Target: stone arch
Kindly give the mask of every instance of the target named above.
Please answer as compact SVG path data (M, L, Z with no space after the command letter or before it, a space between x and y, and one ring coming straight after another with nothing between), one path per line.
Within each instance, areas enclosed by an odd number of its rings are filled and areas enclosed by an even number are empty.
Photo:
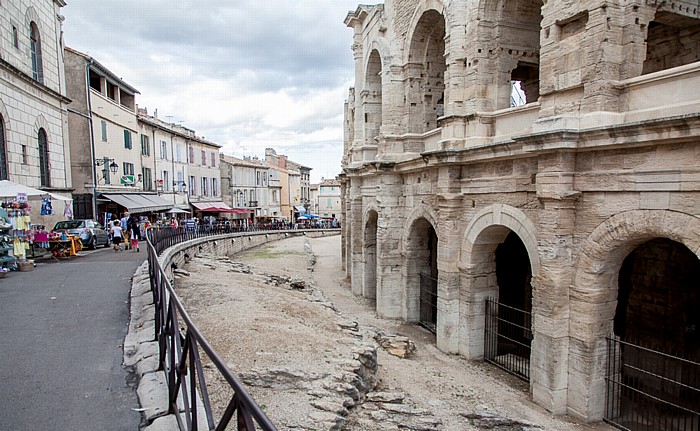
M381 64L383 70L391 66L392 58L391 53L391 49L388 42L385 38L381 37L373 40L370 45L368 52L371 53L371 51L376 50L378 53L382 61ZM369 60L369 56L365 60L365 70L367 70L367 63Z
M422 204L412 210L406 219L402 234L401 248L402 264L402 294L401 305L403 318L408 321L417 322L421 320L420 298L422 289L421 280L421 274L425 274L430 270L430 276L435 279L440 278L437 272L439 232L436 212L426 204Z
M43 33L42 22L39 15L36 10L33 6L29 6L25 13L25 31L29 31L32 22L34 22L41 33Z
M374 205L370 205L365 210L363 216L363 280L362 295L367 298L376 299L377 295L377 274L378 241L377 234L378 228L379 212Z
M407 128L409 133L423 133L438 127L437 119L443 115L447 88L445 83L447 75L446 39L449 32L448 21L445 15L445 8L440 0L423 0L415 10L405 43L404 50L406 69L405 75L406 83L405 93L406 97Z
M614 215L598 225L582 244L574 268L574 282L570 289L570 339L569 364L577 364L569 369L569 406L589 420L600 420L603 416L605 405L605 369L599 364L604 364L607 352L606 336L611 335L617 304L619 271L625 258L638 246L655 238L665 238L684 245L700 259L700 218L684 213L667 210L633 210Z
M364 135L366 145L376 145L379 139L380 129L382 124L383 106L383 61L380 52L375 49L371 49L366 61L363 91L360 94L363 113Z
M654 238L666 238L683 244L700 257L700 218L683 213L666 210L634 210L615 215L600 224L583 243L574 268L575 272L574 285L572 289L572 301L598 304L602 306L599 324L593 326L594 332L586 331L597 339L609 335L611 322L614 316L617 297L617 289L618 273L623 261L628 254L638 246ZM583 312L572 304L572 313Z
M462 243L462 253L460 259L460 269L466 269L471 265L472 255L474 250L474 246L478 244L478 238L480 233L489 226L496 225L503 226L516 233L520 238L527 249L530 260L533 278L539 273L539 255L537 247L537 230L535 225L522 210L508 205L499 204L495 204L481 210L477 215L473 217L466 230Z
M458 267L460 273L459 352L471 359L484 359L485 303L486 298L498 296L498 284L496 266L496 251L499 245L505 241L512 232L517 236L526 250L530 265L531 283L534 284L540 267L537 243L537 230L535 225L522 210L503 204L493 204L479 211L471 220L464 233Z

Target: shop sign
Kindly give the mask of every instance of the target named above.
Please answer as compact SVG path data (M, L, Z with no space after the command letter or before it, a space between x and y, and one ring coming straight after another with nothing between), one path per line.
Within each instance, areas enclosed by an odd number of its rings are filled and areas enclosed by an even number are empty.
M134 176L132 175L121 175L120 178L120 184L123 185L134 185Z

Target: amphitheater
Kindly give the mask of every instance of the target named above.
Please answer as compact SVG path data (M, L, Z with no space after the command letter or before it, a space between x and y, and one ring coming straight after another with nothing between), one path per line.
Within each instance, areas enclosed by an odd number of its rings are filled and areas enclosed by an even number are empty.
M343 264L355 294L373 300L379 316L419 323L433 332L438 349L503 368L527 381L532 400L554 414L569 415L588 421L607 421L627 429L694 430L700 429L700 259L700 60L700 8L697 1L676 1L438 0L386 0L382 5L359 5L344 21L354 33L355 84L348 94L345 110L342 247Z

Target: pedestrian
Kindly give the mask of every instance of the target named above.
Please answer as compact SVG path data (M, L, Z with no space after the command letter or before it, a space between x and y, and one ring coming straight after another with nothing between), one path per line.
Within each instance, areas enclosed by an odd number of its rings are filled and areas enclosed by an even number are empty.
M122 241L122 230L121 225L118 221L116 222L115 222L111 230L112 236L112 240L114 248L115 253L119 251L121 251L121 249L120 245Z
M138 221L135 215L131 215L127 223L128 228L130 236L130 245L131 249L135 252L139 252L139 243L140 229Z
M127 211L123 216L120 222L121 231L125 246L125 250L130 248L130 234L128 226L128 222L130 215Z

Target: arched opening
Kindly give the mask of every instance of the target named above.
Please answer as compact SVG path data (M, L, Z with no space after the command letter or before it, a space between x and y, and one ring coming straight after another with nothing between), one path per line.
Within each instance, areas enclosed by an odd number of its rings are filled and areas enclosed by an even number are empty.
M437 261L438 241L437 233L431 223L426 218L421 218L415 221L410 231L407 243L406 258L407 277L406 320L413 322L417 322L432 332L436 333L437 323L437 295L438 273Z
M364 232L364 277L363 296L372 299L376 299L377 279L377 227L378 215L376 211L369 211Z
M50 178L49 153L48 150L48 140L46 132L43 128L40 128L38 134L38 149L39 157L40 179L40 183L42 187L51 187Z
M649 23L647 33L646 48L646 56L642 69L642 74L647 74L692 63L700 60L700 20L666 11L657 11L654 20Z
M43 83L43 73L42 54L41 39L38 27L33 20L30 24L30 48L33 79Z
M522 105L538 101L539 95L539 72L540 36L542 16L541 11L543 4L543 0L518 0L505 2L494 0L487 0L484 4L482 22L484 26L485 37L492 38L496 44L494 52L498 53L497 58L497 75L492 80L498 85L494 109L501 109Z
M618 279L618 300L614 320L614 337L609 355L609 382L606 419L632 430L649 429L697 430L700 425L700 309L700 290L696 287L700 276L700 259L683 244L664 238L657 238L638 246L623 260Z
M0 180L8 180L9 178L7 160L6 144L5 129L4 117L0 115Z
M532 336L532 288L531 284L532 274L530 259L525 245L516 233L505 228L493 228L494 233L499 232L506 237L495 248L495 267L498 296L487 300L484 359L520 377L529 380L529 367Z
M408 127L410 133L422 133L437 128L437 118L444 115L445 85L445 72L447 68L445 57L445 21L443 15L434 10L429 10L422 15L416 27L410 44L407 87L407 104L409 114Z
M370 54L369 60L367 66L365 81L365 87L362 93L362 101L364 108L364 117L365 143L372 145L376 145L382 122L382 67L380 55L377 50L373 50Z

